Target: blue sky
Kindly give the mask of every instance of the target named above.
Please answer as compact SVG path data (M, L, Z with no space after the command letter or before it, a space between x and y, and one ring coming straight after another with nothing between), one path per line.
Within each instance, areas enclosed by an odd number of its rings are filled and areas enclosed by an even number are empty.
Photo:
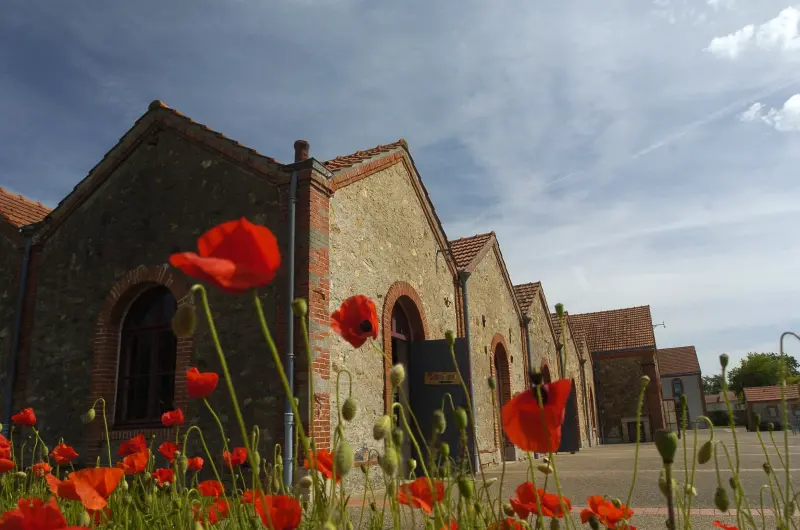
M797 227L800 222L800 95L800 35L800 8L781 0L643 0L536 2L519 0L479 1L408 0L403 2L340 0L139 0L135 2L6 0L0 28L0 185L53 206L79 181L155 98L263 153L288 162L295 138L310 140L312 155L321 160L405 137L450 239L494 229L515 283L542 280L550 303L561 301L572 313L651 304L659 346L696 345L705 374L718 371L717 354L728 351L735 359L748 351L775 351L781 330L800 330Z

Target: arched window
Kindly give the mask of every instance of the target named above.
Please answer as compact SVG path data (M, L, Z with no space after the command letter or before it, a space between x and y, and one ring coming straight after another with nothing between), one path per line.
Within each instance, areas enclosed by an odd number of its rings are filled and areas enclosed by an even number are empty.
M167 287L157 286L145 291L135 299L124 318L120 339L119 364L115 413L116 424L160 424L161 414L174 408L177 338L171 329L171 320L177 308L176 300Z
M680 397L684 392L682 380L678 378L672 379L672 392L674 397Z

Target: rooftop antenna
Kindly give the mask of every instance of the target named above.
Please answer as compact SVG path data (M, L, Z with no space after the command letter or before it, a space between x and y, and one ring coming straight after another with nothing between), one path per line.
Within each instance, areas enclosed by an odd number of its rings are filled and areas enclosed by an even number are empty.
M653 328L654 329L659 326L661 326L665 328L666 330L666 326L664 322L662 320L662 323L655 324L652 326Z

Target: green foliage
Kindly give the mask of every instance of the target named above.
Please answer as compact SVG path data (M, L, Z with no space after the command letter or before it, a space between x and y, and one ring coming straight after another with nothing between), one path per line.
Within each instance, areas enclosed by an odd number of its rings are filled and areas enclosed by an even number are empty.
M730 370L728 377L729 389L739 394L746 387L755 387L768 386L780 384L781 366L784 358L786 361L787 377L793 377L800 376L800 368L796 359L788 355L783 358L778 353L759 353L751 352L742 360L738 366Z
M708 395L715 394L719 394L722 390L722 383L720 375L714 375L712 376L703 376L702 381L703 390L704 394Z

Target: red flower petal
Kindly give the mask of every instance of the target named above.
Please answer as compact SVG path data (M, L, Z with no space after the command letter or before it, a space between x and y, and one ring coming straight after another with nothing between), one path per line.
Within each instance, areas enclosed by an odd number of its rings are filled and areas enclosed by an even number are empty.
M543 385L547 394L546 402L542 409L539 405L538 398L533 389L521 393L504 405L501 413L504 430L508 439L516 446L524 451L545 453L558 450L561 439L561 427L564 420L566 403L571 391L571 381L567 378L552 383Z
M345 300L341 305L331 316L331 329L338 334L355 348L361 347L368 338L377 339L379 326L376 306L371 299L363 295L355 295Z

